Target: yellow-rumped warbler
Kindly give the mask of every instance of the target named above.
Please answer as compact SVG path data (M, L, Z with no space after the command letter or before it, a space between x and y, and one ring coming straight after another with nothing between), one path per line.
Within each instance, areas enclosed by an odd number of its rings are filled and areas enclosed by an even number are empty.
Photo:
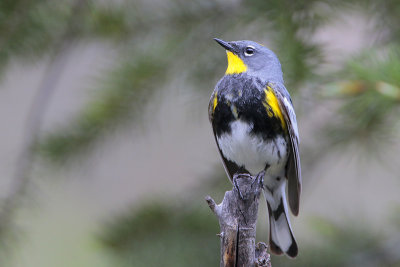
M209 103L209 116L215 138L226 171L231 181L235 173L240 173L253 175L264 174L264 195L267 202L270 230L269 236L270 250L276 254L284 253L291 257L295 257L299 251L294 238L288 216L286 197L286 183L288 179L288 196L290 209L294 215L298 216L301 187L301 173L299 153L299 138L296 117L290 96L284 85L280 62L275 54L264 46L252 41L237 41L227 42L214 38L218 43L227 50L228 66L225 74L215 87Z

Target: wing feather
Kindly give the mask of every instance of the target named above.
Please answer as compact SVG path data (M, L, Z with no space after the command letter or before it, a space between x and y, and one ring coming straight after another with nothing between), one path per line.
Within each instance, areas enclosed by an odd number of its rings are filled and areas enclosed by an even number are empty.
M288 162L286 168L286 172L288 180L288 193L289 205L291 210L293 214L297 216L299 212L299 208L301 189L302 182L301 175L301 170L299 150L299 137L296 117L292 103L289 94L286 89L283 85L279 86L275 84L269 84L270 87L273 88L283 115L287 126L290 139L289 154Z

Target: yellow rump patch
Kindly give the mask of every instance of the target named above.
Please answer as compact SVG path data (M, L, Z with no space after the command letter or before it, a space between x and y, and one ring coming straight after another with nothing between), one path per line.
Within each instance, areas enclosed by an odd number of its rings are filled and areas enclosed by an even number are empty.
M275 95L273 90L271 87L267 86L267 89L264 89L265 95L265 101L264 106L266 107L268 116L272 117L273 116L278 117L280 120L283 128L286 129L286 124L283 115L279 106L278 100Z
M228 75L231 74L237 74L242 73L247 71L247 66L238 56L233 53L229 51L227 51L228 66L226 72L224 73Z
M218 103L217 94L217 92L215 92L213 102L213 112L214 112L216 107Z

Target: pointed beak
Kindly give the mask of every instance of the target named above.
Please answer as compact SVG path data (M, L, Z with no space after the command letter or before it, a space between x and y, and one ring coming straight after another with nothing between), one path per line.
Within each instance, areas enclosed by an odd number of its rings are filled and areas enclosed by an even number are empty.
M234 49L232 45L228 42L226 42L220 39L216 38L214 38L214 40L227 50L233 52L234 52Z

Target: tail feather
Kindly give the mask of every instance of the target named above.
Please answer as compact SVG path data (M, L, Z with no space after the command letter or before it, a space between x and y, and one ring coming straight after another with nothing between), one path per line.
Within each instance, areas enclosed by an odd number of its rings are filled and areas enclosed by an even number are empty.
M287 213L286 198L284 190L277 189L278 193L274 191L272 195L266 196L269 218L270 231L269 232L269 242L271 251L276 254L280 255L284 253L293 258L297 256L298 252L298 248L292 231ZM269 194L266 191L265 194Z

